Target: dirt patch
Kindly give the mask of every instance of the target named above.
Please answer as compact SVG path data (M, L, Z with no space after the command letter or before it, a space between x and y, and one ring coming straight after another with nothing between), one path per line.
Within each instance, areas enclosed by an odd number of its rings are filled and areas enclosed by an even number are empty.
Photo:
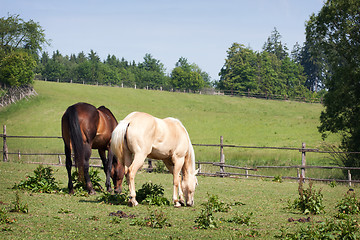
M108 215L111 216L117 216L121 218L133 218L137 217L133 214L131 214L129 215L124 212L120 210L116 212L112 212Z

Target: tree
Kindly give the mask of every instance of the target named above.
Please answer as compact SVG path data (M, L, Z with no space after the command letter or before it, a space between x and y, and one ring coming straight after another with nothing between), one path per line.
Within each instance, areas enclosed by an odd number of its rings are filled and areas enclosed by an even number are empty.
M328 133L340 133L342 137L341 148L346 151L360 151L360 126L359 122L360 116L360 23L359 19L360 13L360 1L356 0L328 0L317 15L313 14L307 24L307 38L323 55L329 66L329 69L325 77L325 86L328 90L324 98L324 102L325 110L321 113L319 130L325 138ZM360 155L356 154L352 154L343 162L347 166L360 166ZM355 175L360 176L359 170Z
M175 65L175 67L172 71L171 75L170 84L172 87L176 89L198 91L202 89L205 85L205 80L204 82L203 76L209 76L205 73L203 73L201 69L195 64L190 64L186 58L182 57L180 57L178 61Z
M18 49L25 49L31 54L35 56L40 52L44 44L48 44L48 40L45 39L44 31L40 25L32 20L26 22L17 15L10 15L6 18L0 18L0 57L10 53L11 52Z
M36 64L34 59L27 53L23 51L14 51L7 55L1 60L0 65L0 83L10 86L20 86L32 84L34 75L33 69L34 69Z
M271 34L268 38L263 47L263 51L265 51L274 54L278 59L282 60L286 57L288 56L286 44L284 46L280 40L282 36L280 34L275 27L273 31Z
M17 86L28 84L32 84L36 62L33 60L38 58L38 54L41 50L43 45L48 43L45 37L44 31L38 23L36 23L32 20L26 22L17 15L10 15L6 18L4 17L0 18L0 83L4 84L4 85Z
M258 90L258 77L257 73L258 69L258 63L257 54L250 49L246 48L241 44L235 43L228 49L228 56L223 67L220 72L220 87L223 89L242 91L251 91L253 92Z

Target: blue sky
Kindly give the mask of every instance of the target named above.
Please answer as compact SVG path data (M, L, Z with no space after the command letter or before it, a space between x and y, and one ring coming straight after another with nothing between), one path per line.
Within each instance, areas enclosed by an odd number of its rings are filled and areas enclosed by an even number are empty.
M186 57L190 63L195 63L204 71L209 73L213 80L218 79L218 74L225 61L227 50L234 42L238 42L257 51L261 51L263 45L276 26L282 37L281 41L291 50L296 42L303 43L305 39L305 23L312 13L318 13L323 5L323 0L223 0L219 1L207 0L184 0L180 1L164 0L138 0L126 1L104 0L100 1L68 0L57 1L49 0L0 0L0 17L7 17L8 13L17 14L26 21L31 19L40 24L45 31L47 39L51 39L51 46L44 49L51 55L53 51L58 50L64 55L77 54L82 51L87 54L92 48L103 60L110 54L120 58L124 57L128 61L142 62L145 54L149 53L164 64L169 74L180 57Z

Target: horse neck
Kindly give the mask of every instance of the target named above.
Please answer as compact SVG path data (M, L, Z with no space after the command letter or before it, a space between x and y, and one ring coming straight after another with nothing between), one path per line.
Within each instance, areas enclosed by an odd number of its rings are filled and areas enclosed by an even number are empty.
M190 148L188 154L186 155L184 165L182 171L185 179L187 176L191 176L194 175L195 171L195 170L194 152L192 146L190 143Z

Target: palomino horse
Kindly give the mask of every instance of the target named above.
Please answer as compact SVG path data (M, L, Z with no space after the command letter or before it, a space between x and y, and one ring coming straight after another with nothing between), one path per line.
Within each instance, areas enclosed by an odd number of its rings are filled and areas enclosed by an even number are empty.
M188 206L194 205L194 194L197 183L196 175L199 170L195 170L195 154L188 134L185 128L179 120L172 118L159 119L146 113L138 112L133 112L120 122L114 130L112 134L111 149L125 169L125 173L129 186L130 194L129 205L133 207L137 205L134 179L137 171L143 164L146 157L154 159L163 160L166 166L173 175L173 200L175 208L184 205L184 196ZM182 179L181 181L180 170L182 173ZM181 182L182 190L180 187Z
M77 103L67 108L67 109L62 118L62 137L65 145L66 165L69 180L68 185L69 193L73 193L73 186L71 174L72 161L71 160L71 149L74 153L75 163L78 168L79 177L82 182L85 177L85 182L87 189L90 194L95 194L89 175L89 159L91 155L91 149L97 149L102 160L106 177L105 186L106 184L107 191L111 191L110 174L113 180L115 191L119 192L121 188L117 184L121 183L124 175L121 166L117 166L118 162L116 158L110 150L110 143L112 131L116 127L117 123L116 119L109 109L103 106L99 107L98 109L92 105L85 103ZM105 150L108 150L108 158L106 158Z

